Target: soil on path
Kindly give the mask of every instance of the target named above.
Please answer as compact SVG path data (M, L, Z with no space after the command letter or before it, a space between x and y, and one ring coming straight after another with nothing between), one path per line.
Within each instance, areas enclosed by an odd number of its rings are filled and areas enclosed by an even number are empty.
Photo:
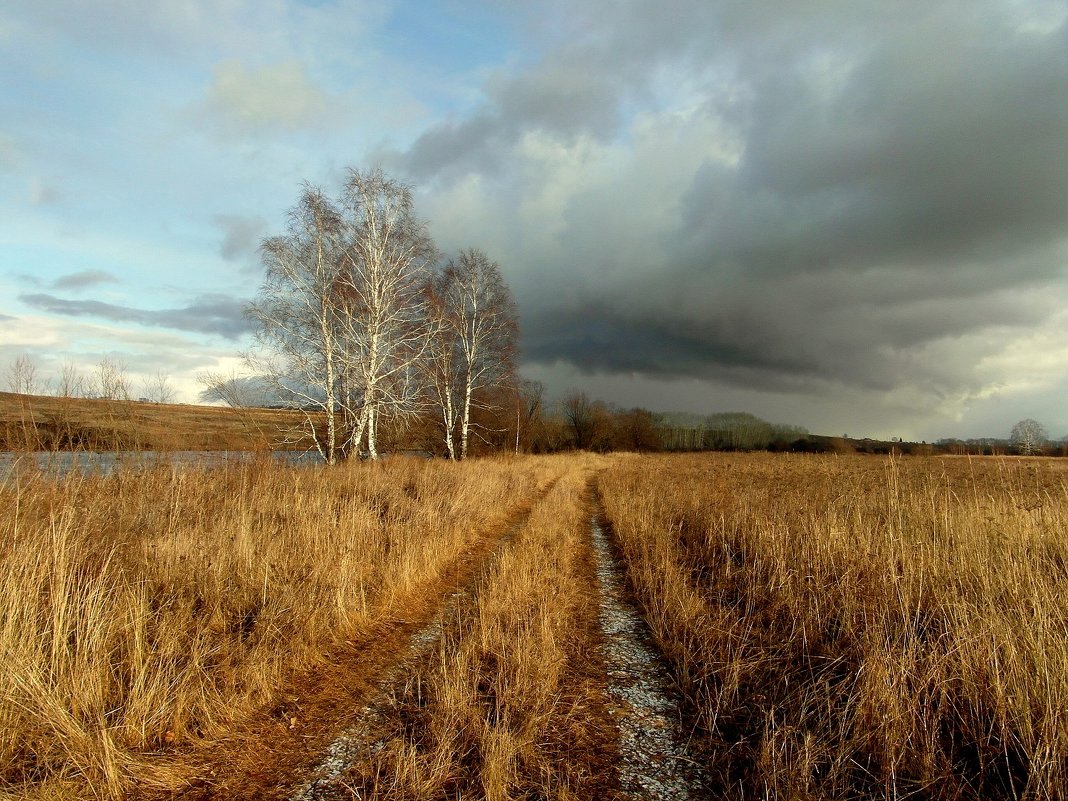
M525 517L514 522L508 530L465 576L463 583L455 583L441 601L438 610L422 628L411 634L404 657L385 671L365 704L358 710L348 726L335 737L320 756L319 760L289 796L290 801L328 801L353 798L344 776L383 745L382 734L391 713L392 700L401 688L418 680L422 665L438 644L447 625L462 616L462 606L468 603L476 587L492 567L502 550L511 544L517 531L523 524Z
M380 747L407 686L419 681L428 659L433 659L445 630L460 621L477 599L476 588L525 521L535 503L549 493L551 485L514 514L506 529L481 539L446 571L447 579L413 593L404 603L405 617L385 621L368 633L339 647L323 668L298 680L267 710L183 763L180 780L174 773L167 790L140 793L141 798L330 800L353 797L349 781ZM579 561L590 582L588 614L581 614L579 642L570 643L571 658L565 695L585 699L585 741L570 743L571 758L583 761L584 789L603 799L697 799L710 797L710 785L690 744L672 678L628 589L624 568L595 511L590 522L590 538Z
M500 581L499 560L506 552L499 547L492 558L487 559L467 587L452 596L437 625L421 636L424 645L392 675L373 702L362 710L360 720L335 742L320 768L291 797L292 801L330 801L357 798L490 798L529 797L519 774L532 767L521 759L515 764L514 787L489 790L483 784L485 766L478 750L456 754L455 775L431 796L414 795L411 785L392 776L398 753L423 752L432 765L434 717L441 711L434 705L435 673L454 658L453 650L470 634L473 621L479 618L486 585ZM559 788L561 798L619 801L617 764L619 760L618 739L604 691L606 675L598 614L596 557L589 542L580 539L572 563L587 591L560 606L574 623L562 645L566 667L555 693L555 711L540 743L540 755L549 760L541 766L563 781ZM490 674L471 674L460 678L487 687L495 685L489 660ZM542 536L539 530L525 530L520 537ZM491 717L500 712L490 703L484 711Z
M287 799L296 792L315 799L317 786L343 770L344 732L353 730L354 721L365 722L376 700L407 667L435 643L448 612L502 546L526 520L533 505L552 489L553 481L515 511L502 530L481 537L444 571L442 581L417 589L396 605L404 610L403 617L394 616L336 647L321 667L296 679L269 707L234 728L226 737L198 745L195 753L176 754L174 760L157 766L155 779L134 793L138 799L181 799L185 801Z

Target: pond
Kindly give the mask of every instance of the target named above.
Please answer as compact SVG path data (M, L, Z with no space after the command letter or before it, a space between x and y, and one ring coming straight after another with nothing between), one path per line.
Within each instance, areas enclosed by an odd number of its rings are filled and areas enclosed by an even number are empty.
M0 451L0 481L5 480L17 466L35 467L45 473L64 476L72 472L110 474L120 468L151 468L162 464L198 467L214 467L251 461L258 455L250 451L70 451L22 452ZM322 464L317 452L285 451L273 451L271 457L281 463L307 465Z

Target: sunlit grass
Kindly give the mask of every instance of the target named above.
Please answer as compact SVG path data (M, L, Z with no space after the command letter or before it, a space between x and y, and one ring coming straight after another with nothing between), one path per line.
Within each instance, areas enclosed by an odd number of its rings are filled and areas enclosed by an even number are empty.
M604 503L655 632L669 657L712 752L711 764L727 797L1062 798L1068 790L1068 498L1063 468L1051 461L942 460L719 455L630 461L606 473L600 485Z
M210 738L271 697L285 677L314 666L335 643L401 611L406 593L440 580L442 571L483 533L503 525L509 513L548 481L552 471L538 460L480 461L462 465L397 459L386 465L354 464L331 469L283 468L267 462L208 470L160 468L148 471L50 481L34 473L14 473L0 492L0 742L0 787L27 792L36 787L74 787L76 793L121 798L153 754L192 740Z
M395 689L393 727L365 764L357 764L344 781L360 797L400 799L484 798L499 801L515 798L585 798L583 787L606 780L590 767L604 745L589 706L600 701L601 686L585 681L580 667L596 617L596 596L588 572L590 506L587 490L593 469L606 464L599 456L568 457L567 471L516 533L512 544L503 547L438 645L405 686Z
M69 450L267 450L282 445L289 433L301 426L303 418L300 412L257 408L235 409L218 406L150 403L131 400L111 400L21 395L0 391L0 450L32 451Z

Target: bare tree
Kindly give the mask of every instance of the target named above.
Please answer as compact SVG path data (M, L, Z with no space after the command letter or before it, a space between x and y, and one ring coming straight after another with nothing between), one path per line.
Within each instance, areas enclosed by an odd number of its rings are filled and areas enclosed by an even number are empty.
M642 408L635 408L618 413L616 422L617 436L617 443L621 448L641 452L659 450L661 445L658 428L659 420L653 412Z
M224 403L234 411L239 422L249 434L255 436L259 448L263 450L273 449L278 443L278 439L292 439L290 431L280 435L275 426L265 425L263 421L255 412L256 407L264 407L268 402L266 389L259 378L239 375L236 370L231 370L228 374L221 371L205 371L197 374L197 381L203 388L199 396L202 401L215 401ZM298 433L306 433L305 425Z
M521 439L526 440L528 449L543 425L544 385L540 382L532 380L524 380L517 383L517 413L516 454L520 449ZM521 432L525 435L521 438Z
M153 402L163 404L173 403L176 397L176 392L170 380L170 375L161 369L143 380L143 390L144 396Z
M308 438L329 464L366 442L369 454L377 459L377 424L382 417L403 419L416 413L423 398L421 361L427 357L432 323L426 307L424 291L436 253L424 225L414 216L411 190L375 170L367 173L351 170L340 203L330 202L320 190L308 187L291 215L288 235L268 239L263 246L266 275L257 300L247 308L247 315L258 324L256 351L247 357L252 368L272 382L272 393L305 413L304 437Z
M584 392L570 392L561 402L563 416L569 431L573 447L580 450L603 450L610 445L612 423L608 408L603 402L591 400Z
M38 368L32 358L26 353L16 358L9 366L7 370L7 383L11 392L26 395L34 395L38 388Z
M263 388L254 379L239 375L235 369L228 374L220 371L203 371L196 376L197 381L203 388L199 396L202 401L211 402L221 402L234 409L246 408L265 404Z
M265 274L258 299L247 307L246 315L258 324L256 337L259 349L246 358L271 383L273 391L290 405L303 411L305 424L301 432L329 465L337 461L339 441L336 425L341 353L338 304L335 296L341 280L340 262L341 212L316 188L306 185L297 206L290 212L288 234L267 239L262 246ZM316 423L317 414L325 416L326 431L321 433Z
M376 437L378 420L384 416L408 418L420 410L424 396L422 378L426 374L421 364L429 355L435 324L427 307L425 291L437 253L424 223L415 216L411 189L391 179L378 169L365 172L351 169L344 193L344 209L347 231L337 295L344 312L342 316L348 392L361 403L347 444L360 449L365 434L370 458L378 457Z
M96 367L95 377L94 394L101 399L126 401L130 399L130 390L126 364L122 361L105 355Z
M460 383L459 370L462 360L458 341L449 322L449 313L444 303L441 284L441 276L437 276L429 291L428 312L432 325L428 356L425 362L427 388L438 416L448 458L453 461L457 458L456 433L459 403L457 392Z
M87 390L85 377L80 372L75 364L70 361L64 361L59 374L52 383L53 393L56 397L65 398L76 398L84 396Z
M457 259L447 265L438 287L439 300L444 310L443 319L447 332L454 339L459 360L456 371L459 382L456 394L460 402L460 458L466 458L469 444L472 406L480 389L499 384L512 377L517 350L518 328L516 304L501 274L499 265L479 249L467 249L460 252Z
M1010 441L1022 455L1033 455L1043 451L1049 440L1048 433L1042 425L1033 419L1028 418L1018 422L1013 426L1010 436Z

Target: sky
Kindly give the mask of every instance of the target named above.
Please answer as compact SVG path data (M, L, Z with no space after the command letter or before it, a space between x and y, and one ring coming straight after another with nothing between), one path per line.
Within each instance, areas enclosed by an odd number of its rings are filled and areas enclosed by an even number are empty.
M184 402L198 399L200 372L236 370L251 339L242 308L256 296L262 274L258 248L263 237L281 233L306 180L335 195L348 168L379 167L413 187L420 213L443 253L479 246L498 262L520 306L524 376L544 382L550 398L577 389L624 407L707 413L742 410L819 433L914 439L1007 435L1016 420L1035 417L1056 437L1068 434L1068 7L1062 0L621 0L409 0L34 0L0 7L0 371L25 353L48 378L67 361L88 370L105 358L125 364L133 386L163 370Z

